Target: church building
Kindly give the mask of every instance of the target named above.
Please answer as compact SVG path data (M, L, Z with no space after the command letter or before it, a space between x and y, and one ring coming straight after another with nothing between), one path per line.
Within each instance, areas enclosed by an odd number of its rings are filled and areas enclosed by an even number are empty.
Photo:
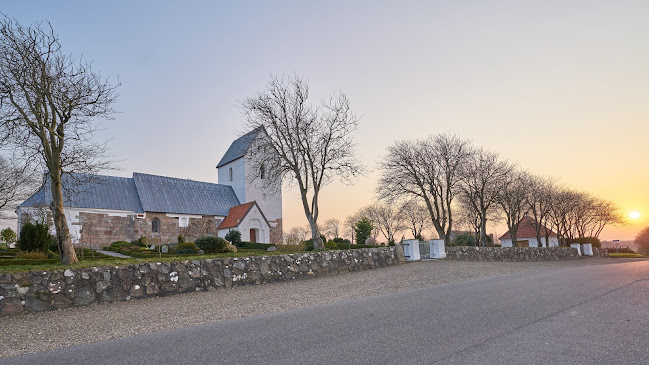
M218 184L134 172L131 178L97 175L63 175L64 210L73 243L88 246L101 247L116 241L132 241L145 236L148 241L164 244L176 242L181 234L189 241L206 232L223 237L231 230L240 230L243 241L266 243L279 243L282 239L282 191L267 191L263 179L268 177L251 170L253 166L248 153L255 138L263 138L264 129L257 129L235 140L217 165ZM52 232L50 205L52 200L49 180L15 210L18 216L18 231L26 221L49 221Z

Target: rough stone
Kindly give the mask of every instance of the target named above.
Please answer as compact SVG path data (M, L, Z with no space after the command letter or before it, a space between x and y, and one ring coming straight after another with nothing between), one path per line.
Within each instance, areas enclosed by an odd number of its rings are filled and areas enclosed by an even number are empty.
M22 302L20 298L12 297L14 298L3 298L0 302L0 316L10 316L20 314L24 309Z
M88 305L94 301L95 301L95 293L88 287L85 287L78 289L75 294L74 301L74 305L79 306L83 306Z
M277 251L277 247L275 246L271 246L267 248L268 253L269 252L273 252Z

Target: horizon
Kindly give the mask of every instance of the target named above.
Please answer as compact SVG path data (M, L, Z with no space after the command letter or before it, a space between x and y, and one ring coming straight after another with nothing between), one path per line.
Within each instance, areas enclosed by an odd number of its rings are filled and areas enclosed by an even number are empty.
M561 184L616 203L625 219L634 211L641 215L623 227L606 227L600 239L632 241L640 230L649 225L649 171L639 166L649 154L649 145L644 140L649 133L649 109L644 96L649 92L649 50L643 46L649 31L649 3L638 1L595 3L583 1L524 3L496 1L455 4L419 2L380 4L370 2L311 4L287 1L249 5L226 3L171 4L114 2L103 4L60 4L37 2L4 4L2 12L26 25L47 20L61 37L63 52L92 61L95 72L122 80L113 120L102 122L104 130L96 136L100 140L112 139L109 152L122 162L119 177L137 172L217 183L216 165L233 140L245 132L238 102L264 89L270 75L299 75L309 80L314 103L338 90L348 94L353 112L361 117L356 137L357 153L364 165L373 170L350 186L336 182L322 189L320 224L332 217L343 219L375 201L376 166L387 147L398 140L419 138L429 134L448 133L472 140L475 145L493 151L535 174L557 178ZM295 188L284 190L284 230L307 224ZM508 229L491 225L487 232L501 235Z

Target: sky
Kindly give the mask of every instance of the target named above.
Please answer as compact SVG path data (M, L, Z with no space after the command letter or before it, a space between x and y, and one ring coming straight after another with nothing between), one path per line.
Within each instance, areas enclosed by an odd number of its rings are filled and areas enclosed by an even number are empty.
M377 164L386 153L386 147L398 140L419 138L430 134L451 133L470 140L535 173L556 178L565 185L617 203L624 217L635 211L641 216L622 227L607 228L599 238L630 240L649 223L649 66L649 1L575 1L251 1L24 1L3 2L0 11L24 24L48 20L61 39L64 52L93 61L94 70L121 83L114 119L101 122L104 130L96 136L100 140L110 140L109 147L121 170L110 174L129 177L134 171L217 183L216 164L234 139L245 132L239 102L264 89L271 75L298 75L308 79L314 104L338 90L347 94L353 112L361 118L356 135L358 158L370 171L350 185L335 182L322 189L320 223L329 218L344 218L376 200ZM296 189L284 189L284 228L307 224ZM496 225L488 229L499 236L507 230Z

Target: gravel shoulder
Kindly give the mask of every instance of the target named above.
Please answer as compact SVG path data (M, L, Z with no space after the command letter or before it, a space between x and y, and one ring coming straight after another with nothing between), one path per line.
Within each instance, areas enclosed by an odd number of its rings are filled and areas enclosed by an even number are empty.
M90 307L81 307L49 312L34 313L13 317L0 317L0 357L7 357L117 338L135 336L141 334L181 328L217 321L228 320L369 296L490 277L509 275L533 271L552 270L587 265L613 264L634 261L638 259L584 258L577 260L542 262L492 262L435 260L410 263L402 265L321 278L234 288L123 302L103 304Z

